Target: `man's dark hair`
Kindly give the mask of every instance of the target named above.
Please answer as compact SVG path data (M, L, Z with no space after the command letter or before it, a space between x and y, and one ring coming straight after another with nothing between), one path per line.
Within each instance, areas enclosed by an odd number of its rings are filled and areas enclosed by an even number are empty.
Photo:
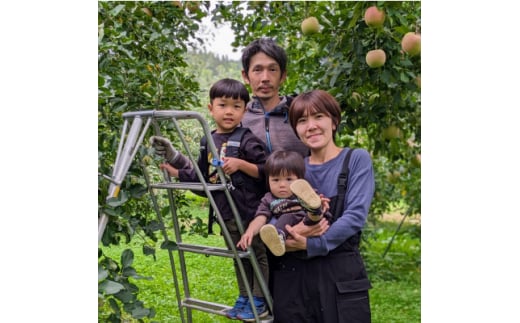
M224 97L236 99L241 99L247 104L250 100L249 92L248 91L244 84L234 79L225 78L216 82L211 88L209 92L210 98L210 102L213 102L214 99L220 97Z
M242 66L247 76L248 75L250 64L251 58L258 53L262 52L276 61L280 67L282 76L286 70L287 60L287 56L285 50L276 43L273 39L264 37L253 41L243 50L242 55Z

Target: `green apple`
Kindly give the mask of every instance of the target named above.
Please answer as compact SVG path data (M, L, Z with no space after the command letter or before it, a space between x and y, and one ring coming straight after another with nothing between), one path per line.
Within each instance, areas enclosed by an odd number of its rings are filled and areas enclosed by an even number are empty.
M412 159L411 161L412 165L417 166L415 167L420 167L421 165L421 154L416 154Z
M402 136L402 132L400 128L394 125L390 125L390 126L384 129L383 128L382 134L383 138L389 140L399 138L403 137Z
M320 26L318 21L316 17L311 16L302 21L301 26L302 33L305 35L310 35L319 32L319 28Z
M360 102L361 104L362 99L361 95L357 92L352 92L352 97L353 101L354 101L359 104Z

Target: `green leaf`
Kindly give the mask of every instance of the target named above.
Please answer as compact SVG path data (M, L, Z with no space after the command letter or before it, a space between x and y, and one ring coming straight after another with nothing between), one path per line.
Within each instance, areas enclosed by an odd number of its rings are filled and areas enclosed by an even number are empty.
M123 191L122 190L118 197L112 197L108 199L107 198L107 203L109 206L116 207L121 205L125 203L128 199L128 195Z
M134 255L132 250L131 249L128 249L124 250L121 256L121 263L123 267L123 269L131 266L132 264L134 259Z
M121 290L120 292L114 295L115 297L121 301L121 302L126 303L125 306L134 301L135 301L136 297L135 295L130 292L126 290Z
M115 299L111 298L110 297L109 302L110 306L116 315L121 315L121 311L118 304Z
M134 277L138 276L135 269L132 267L127 267L123 268L122 274L127 277Z
M131 311L132 317L138 319L140 319L146 317L150 314L150 310L139 306Z
M115 294L119 292L124 289L124 286L121 284L110 280L106 280L99 284L98 289L100 292L109 295Z
M173 241L167 240L162 243L160 248L162 249L171 250L169 251L177 250L178 248L177 244Z
M408 76L404 73L400 73L400 80L405 83L409 82L409 80Z
M155 248L145 245L143 247L143 254L147 256L150 255L152 255L154 259L155 260L156 260L155 249Z
M98 264L98 282L108 277L108 271L100 264Z
M110 11L110 14L113 16L117 16L119 13L125 6L124 4L120 4Z

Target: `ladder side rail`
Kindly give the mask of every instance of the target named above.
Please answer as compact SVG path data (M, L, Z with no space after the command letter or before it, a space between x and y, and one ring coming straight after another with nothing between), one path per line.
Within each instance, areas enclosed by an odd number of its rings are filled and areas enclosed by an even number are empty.
M175 129L176 130L190 160L200 182L205 183L203 175L198 166L197 161L191 152L188 144L185 139L185 135L176 119L176 115L172 114L171 119ZM185 299L191 299L191 294L187 272L187 268L185 260L185 251L179 248L178 252L180 263L181 274L183 278L184 295ZM180 231L173 193L171 189L168 189L168 196L175 234L177 243L182 243L182 236ZM188 318L188 322L192 322L192 307L182 307L186 309L186 311ZM206 196L210 196L208 189L203 186L205 190Z
M236 261L241 275L244 282L249 299L253 299L251 287L247 278L243 264L241 259L223 220L218 207L212 203L212 204L222 231L227 242L234 256L234 260ZM240 234L243 235L244 231L242 220L226 183L226 177L220 166L217 166L216 168L220 181L226 188L224 192L233 214ZM262 291L266 299L268 299L268 306L272 312L272 306L271 297L260 270L253 249L249 246L247 251L249 255L248 259L252 265L254 273L260 283ZM207 124L200 114L197 117L199 121L205 129L208 147L211 151L213 156L218 156L216 147L212 138L211 133ZM252 306L252 310L256 320L256 322L259 322L259 314L256 310L256 307Z
M144 177L151 197L154 210L155 211L160 224L160 229L163 237L165 241L169 241L169 238L164 221L161 215L160 208L158 203L157 198L151 185L150 176L148 171L146 167L141 160L141 166L143 170ZM178 282L177 272L175 268L175 262L172 250L167 249L168 254L171 268L172 272L172 276L177 300L177 305L179 309L181 313L183 306L182 306L180 290ZM185 323L184 317L185 316L181 315L181 319L182 323Z
M167 191L170 213L172 217L172 221L176 244L182 244L182 237L179 225L179 221L172 188L168 188ZM191 295L187 272L187 268L185 260L185 254L182 249L178 249L179 264L183 287L184 299L189 299ZM183 321L186 313L186 318L189 323L192 323L192 310L190 307L184 306L184 301L182 301L182 297L179 290L177 294L177 300L180 314ZM172 116L172 121L176 130L179 133L181 140L185 141L182 131L174 118ZM170 176L165 169L163 172L164 181L171 182ZM155 134L162 137L158 124L154 122ZM197 167L193 160L193 156L189 153L189 158L192 163L193 167ZM176 291L179 285L177 278L175 281ZM191 151L185 147L188 153ZM176 272L175 268L171 269Z
M216 210L216 206L203 175L197 163L197 161L193 155L186 140L183 132L177 120L177 117L184 119L194 118L198 120L202 127L205 135L211 137L211 130L199 113L171 113L173 111L169 111L171 116L171 120L176 130L189 158L192 163L193 168L209 201ZM168 189L168 196L176 240L177 244L182 243L182 237L178 223L178 219L172 189ZM187 273L187 267L185 261L185 253L183 249L178 250L181 274L183 279L184 296L187 300L191 298L190 286L189 285ZM185 308L188 318L188 322L192 322L192 307L188 307L182 306L181 310ZM213 149L212 153L216 154L216 149L213 143ZM228 233L229 241L231 239Z
M117 163L113 170L113 176L114 180L117 184L118 189L119 188L128 170L135 155L135 150L137 138L143 122L143 119L137 116L133 121L129 131L128 135L124 141L123 148L121 154L118 159L118 163ZM113 194L116 196L119 194L117 190L117 194ZM110 186L114 187L117 185L112 185Z
M143 123L142 118L136 117L133 121L128 135L125 140L124 136L126 132L125 122L124 129L118 149L118 153L116 157L116 163L113 170L112 181L109 186L107 199L118 196L121 184L127 173L133 159L138 149L151 122L151 119L148 119L140 137L137 139ZM98 221L98 243L100 242L104 233L108 220L108 216L102 212L101 217Z
M215 203L213 198L208 189L207 184L196 162L193 157L185 140L181 129L177 121L177 118L183 118L187 119L191 117L196 118L202 127L207 140L207 145L213 156L219 156L215 144L211 135L211 131L206 121L201 114L195 112L187 113L178 112L176 116L172 117L173 122L189 155L190 159L208 198L216 214L217 219L221 227L221 231L234 256L233 257L237 264L241 276L244 282L249 299L253 299L251 287L247 278L242 260L233 242L229 232L226 227L218 207ZM226 188L224 192L233 214L240 234L244 233L242 222L235 204L229 191L227 188L227 183L226 178L221 166L217 165L216 168L219 179L222 184ZM256 258L251 248L247 251L250 253L249 262L256 262ZM259 322L259 316L254 305L252 308L256 321ZM256 268L253 264L253 269L259 269L258 264L256 264ZM258 273L257 277L261 276L261 273ZM183 252L181 249L179 252Z
M177 119L200 119L204 120L201 114L195 111L177 110L171 109L173 110L150 110L132 111L124 112L121 116L125 119L129 119L137 117L151 117L156 120L163 119L169 119L173 117Z
M119 168L119 164L121 159L121 154L125 140L128 129L128 123L129 123L127 119L125 119L124 122L121 137L119 142L118 147L116 158L112 172L112 178L114 178L115 177L116 169Z
M170 212L172 216L172 220L177 243L182 243L182 240L178 221L177 210L175 206L175 201L172 189L167 189L167 193L168 197ZM184 250L178 249L179 262L180 266L181 274L183 284L184 298L190 298L191 294L188 281L187 268L185 260ZM179 311L181 316L185 308L187 314L187 318L188 322L192 323L192 313L191 308L184 307L182 301L179 307ZM181 299L179 297L178 301Z

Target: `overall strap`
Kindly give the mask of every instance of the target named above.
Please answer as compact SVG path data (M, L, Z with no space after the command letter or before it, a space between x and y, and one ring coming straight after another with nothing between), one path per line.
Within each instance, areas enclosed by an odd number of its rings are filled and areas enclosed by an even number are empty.
M227 142L226 153L227 157L239 157L239 150L243 136L250 128L238 127L234 131L229 138ZM210 180L209 179L208 148L207 145L207 138L203 136L200 142L200 150L202 166L201 170L203 174L206 181ZM208 212L208 234L213 234L213 224L217 221L216 216L211 204L210 204ZM216 157L214 155L214 160Z
M240 153L239 153L242 140L243 136L250 130L249 128L241 127L237 127L233 132L229 138L227 142L226 153L226 157L233 157L238 158L240 157Z
M349 163L350 157L355 148L351 148L347 153L344 160L341 173L339 175L337 185L337 199L335 205L335 214L333 214L334 220L338 219L342 215L344 200L348 185L349 167Z

